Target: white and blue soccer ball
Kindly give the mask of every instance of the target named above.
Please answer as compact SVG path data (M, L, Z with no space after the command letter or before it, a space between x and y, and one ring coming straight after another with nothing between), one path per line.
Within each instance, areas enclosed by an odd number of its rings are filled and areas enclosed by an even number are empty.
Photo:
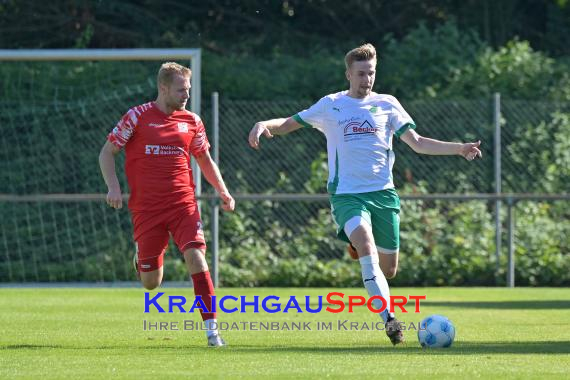
M432 315L423 319L420 324L420 328L418 331L418 339L421 346L427 348L444 348L452 346L455 336L455 328L452 322L447 317L440 315Z

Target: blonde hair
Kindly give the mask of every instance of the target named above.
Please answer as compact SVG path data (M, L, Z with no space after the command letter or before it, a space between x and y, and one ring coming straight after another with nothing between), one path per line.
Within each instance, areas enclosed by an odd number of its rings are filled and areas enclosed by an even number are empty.
M371 44L367 43L349 51L345 56L345 63L347 71L351 67L352 63L356 61L366 61L376 59L376 51L375 47Z
M162 64L159 70L157 77L157 82L160 86L160 84L167 85L167 86L171 84L174 76L177 75L182 75L183 77L190 78L191 74L191 70L190 69L179 64L174 62L167 62Z

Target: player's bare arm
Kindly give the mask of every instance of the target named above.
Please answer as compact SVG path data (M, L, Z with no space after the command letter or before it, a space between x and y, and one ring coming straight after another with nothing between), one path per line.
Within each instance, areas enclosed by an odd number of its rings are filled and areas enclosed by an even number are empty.
M111 207L118 209L122 208L122 196L119 181L115 169L115 161L114 156L121 150L116 146L107 140L100 152L99 159L100 168L106 184L108 188L108 193L106 199L107 204Z
M257 122L251 130L248 139L250 146L255 149L259 149L259 139L262 134L267 138L271 138L275 135L285 135L298 129L303 128L301 124L297 123L292 117L286 118L272 119L270 120Z
M228 190L217 165L211 157L209 151L206 151L195 158L205 178L216 190L219 194L222 201L222 208L226 211L233 211L235 207L235 201Z
M479 148L481 141L478 141L474 143L457 143L441 141L421 136L411 128L401 136L401 140L405 142L409 146L417 153L431 155L459 155L470 161L478 157L482 158L482 153Z

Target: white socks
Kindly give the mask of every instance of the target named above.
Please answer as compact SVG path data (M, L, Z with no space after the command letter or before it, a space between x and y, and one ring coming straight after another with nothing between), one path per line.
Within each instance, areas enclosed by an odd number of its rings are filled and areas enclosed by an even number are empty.
M379 265L379 259L377 255L373 256L365 256L360 258L361 270L364 285L370 297L375 296L382 296L386 302L386 308L383 312L379 313L385 324L389 316L393 318L395 314L389 313L390 293L388 283ZM379 309L382 308L382 301L377 299L372 302L375 309Z
M213 335L218 333L217 322L217 320L215 319L207 319L209 320L205 320L204 323L207 329L206 332L207 339L208 338Z

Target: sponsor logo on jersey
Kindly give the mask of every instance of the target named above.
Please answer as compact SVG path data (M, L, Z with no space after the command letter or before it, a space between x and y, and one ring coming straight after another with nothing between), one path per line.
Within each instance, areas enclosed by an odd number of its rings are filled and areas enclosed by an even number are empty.
M150 155L158 155L160 150L160 146L158 145L146 145L145 148L145 154Z
M337 122L338 126L347 125L345 124L356 122L358 122L362 119L359 117L351 117L349 118L340 120Z
M188 123L184 122L179 122L178 124L178 128L179 132L188 133Z
M173 156L183 155L184 153L183 148L175 146L167 145L145 145L145 154L150 155Z
M164 124L156 123L149 123L148 126L151 127L162 127L166 126Z
M377 130L376 127L372 126L368 120L361 123L355 122L348 123L344 128L344 136L356 135L369 134L375 134Z

